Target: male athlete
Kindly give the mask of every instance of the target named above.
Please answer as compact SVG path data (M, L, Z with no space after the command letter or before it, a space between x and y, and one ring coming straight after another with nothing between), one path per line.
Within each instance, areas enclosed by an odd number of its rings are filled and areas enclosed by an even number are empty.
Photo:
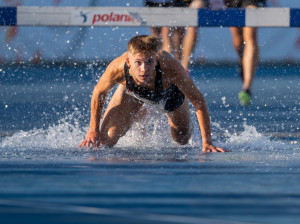
M91 143L93 147L106 146L114 146L122 136L124 136L129 129L136 118L138 112L142 107L144 103L149 104L164 111L168 119L173 140L182 145L187 144L192 134L192 128L190 124L190 115L188 101L189 99L195 108L202 135L202 152L226 152L223 148L213 147L211 134L209 113L203 96L193 82L186 74L184 67L168 53L160 50L161 46L159 39L153 36L143 35L132 37L128 44L128 51L111 62L95 87L93 93L91 101L91 113L89 130L85 138L80 145L80 147L89 147ZM107 93L117 84L119 85L107 107L103 117L101 127L100 126L100 121Z

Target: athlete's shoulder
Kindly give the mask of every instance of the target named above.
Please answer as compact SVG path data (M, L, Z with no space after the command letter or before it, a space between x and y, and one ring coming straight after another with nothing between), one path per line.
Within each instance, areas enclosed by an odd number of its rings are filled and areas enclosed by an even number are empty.
M160 58L164 58L169 59L170 58L171 59L175 59L173 55L168 52L164 50L160 50L158 53L158 57Z
M174 56L166 51L162 50L158 53L158 59L162 67L167 67L171 66L177 61Z
M119 83L124 81L124 64L126 61L127 53L125 53L111 61L107 67L103 75L103 79L101 80L105 80L109 82Z
M165 77L168 77L172 82L177 83L176 79L177 80L181 80L186 77L186 72L184 68L181 64L174 56L169 53L165 51L161 51L159 54L159 59L160 67Z
M108 66L109 67L113 67L118 68L124 66L124 64L126 60L127 56L128 58L128 53L126 52L124 53L120 56L114 59Z
M114 74L116 75L120 73L124 73L124 64L126 61L127 56L127 52L125 52L125 53L118 57L113 60L107 67L106 71L110 72L113 76Z
M181 65L178 60L176 60L174 56L171 54L167 52L162 50L162 51L159 52L158 57L158 61L160 62L161 68L168 68L172 70L175 69L175 70L178 69L178 66L182 66Z

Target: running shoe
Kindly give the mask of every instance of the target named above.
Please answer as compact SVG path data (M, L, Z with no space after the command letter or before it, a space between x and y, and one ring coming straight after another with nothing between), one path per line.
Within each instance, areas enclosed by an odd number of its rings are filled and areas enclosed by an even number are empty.
M251 100L251 92L248 90L242 90L238 95L241 105L245 106L249 104L250 104Z

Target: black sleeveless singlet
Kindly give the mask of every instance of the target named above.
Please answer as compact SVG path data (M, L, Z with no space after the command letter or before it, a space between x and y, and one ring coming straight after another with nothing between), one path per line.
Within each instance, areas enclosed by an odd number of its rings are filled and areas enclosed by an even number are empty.
M124 68L126 83L126 89L125 93L132 96L140 101L151 105L155 107L167 111L165 112L170 112L175 110L181 106L184 101L185 96L179 89L174 83L167 89L163 91L162 80L162 73L159 62L157 64L155 68L156 72L155 85L155 90L153 91L143 87L138 86L134 81L132 77L129 72L129 68L125 61Z

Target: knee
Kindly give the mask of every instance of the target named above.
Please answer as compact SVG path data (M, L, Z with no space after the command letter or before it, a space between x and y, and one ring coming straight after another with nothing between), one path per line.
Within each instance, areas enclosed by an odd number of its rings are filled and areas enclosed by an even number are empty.
M108 147L112 147L118 142L116 141L101 141L100 144L101 146Z
M258 46L256 41L255 40L251 40L249 41L245 41L245 48L249 48L247 49L254 51L258 49Z
M100 145L102 146L113 147L118 141L119 140L109 139L103 139L100 141Z
M236 51L238 51L242 48L244 44L243 43L243 39L239 38L234 38L232 41L233 46Z
M119 139L119 137L115 135L111 135L110 132L106 132L108 133L101 133L101 137L100 144L102 146L112 147L117 144L117 143Z
M172 137L174 141L181 145L186 145L188 142L191 136L191 130L187 129L188 130L175 130L177 131L173 130L172 133Z
M191 137L182 137L180 138L175 140L178 144L183 145L189 144L188 143L188 142L190 138Z

